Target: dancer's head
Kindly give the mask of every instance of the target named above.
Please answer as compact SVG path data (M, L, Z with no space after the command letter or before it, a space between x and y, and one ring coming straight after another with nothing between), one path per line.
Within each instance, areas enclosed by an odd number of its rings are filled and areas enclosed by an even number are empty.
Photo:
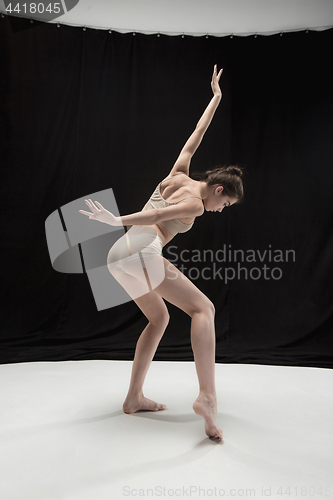
M191 176L198 178L202 185L202 192L205 209L208 211L217 211L221 212L223 208L242 201L244 194L243 183L241 177L244 175L241 167L231 165L229 166L221 166L217 167L212 170L208 170L204 172L196 172Z

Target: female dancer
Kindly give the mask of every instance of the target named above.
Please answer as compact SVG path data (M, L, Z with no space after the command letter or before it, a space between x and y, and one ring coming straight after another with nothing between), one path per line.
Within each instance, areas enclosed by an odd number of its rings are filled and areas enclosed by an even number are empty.
M191 318L191 342L199 384L199 395L193 405L194 411L205 419L205 432L210 437L222 440L222 431L216 427L217 401L215 385L215 346L214 305L180 270L162 256L162 247L169 242L179 232L183 233L191 228L196 217L207 211L221 212L224 208L240 201L243 196L242 172L240 168L232 166L219 168L201 174L201 181L195 181L189 177L189 168L191 159L202 139L222 98L219 82L223 69L218 73L215 64L211 84L214 96L201 117L194 131L183 148L168 177L159 183L151 197L140 212L118 217L109 212L98 201L85 200L92 212L79 211L90 218L113 225L132 225L128 232L117 240L109 252L107 260L109 271L128 293L142 311L149 321L137 342L128 394L123 404L123 412L132 413L142 410L155 411L166 409L166 405L147 399L143 394L143 385L147 372L169 320L169 313L163 298L186 312ZM153 289L149 284L147 269L153 262L163 265L164 279ZM147 239L153 232L158 237L147 246ZM158 274L158 266L149 268ZM141 263L144 255L143 274ZM149 273L150 279L155 273Z

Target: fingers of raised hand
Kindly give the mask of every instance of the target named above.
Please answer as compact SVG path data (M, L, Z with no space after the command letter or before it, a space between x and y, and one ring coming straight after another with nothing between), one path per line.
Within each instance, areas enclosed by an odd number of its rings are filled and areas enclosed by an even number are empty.
M94 204L91 199L87 199L89 200L85 200L86 203L93 212L96 213L98 212L98 209Z
M99 202L95 201L96 205L102 210L104 210L104 208Z
M214 67L214 72L212 73L216 74L217 72L217 64L215 64ZM223 71L223 68L221 68L220 73Z
M78 211L83 214L88 216L92 216L94 214L92 213L91 213L81 210Z

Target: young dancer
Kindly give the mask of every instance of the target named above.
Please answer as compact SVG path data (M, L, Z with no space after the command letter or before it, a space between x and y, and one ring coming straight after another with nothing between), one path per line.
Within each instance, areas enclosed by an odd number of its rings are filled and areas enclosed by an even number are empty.
M98 201L84 200L92 212L79 211L91 219L117 226L133 225L113 246L108 255L107 262L109 271L128 293L148 319L148 323L138 340L133 363L130 385L123 407L124 413L132 413L142 410L151 411L166 410L166 405L150 400L143 395L143 385L147 372L169 320L169 313L163 298L186 312L191 318L191 341L199 384L199 395L193 405L194 411L205 419L205 433L212 438L223 439L222 430L216 427L217 401L215 382L215 327L214 323L215 311L213 303L176 267L162 256L162 248L178 233L183 233L191 229L196 217L203 215L204 211L220 212L241 200L243 196L242 170L235 166L217 168L199 174L199 182L189 177L189 168L191 159L202 139L222 98L219 82L223 69L218 72L215 64L211 84L214 95L167 177L158 184L152 195L141 211L129 215L117 217L107 210ZM160 274L161 264L164 271L163 279L160 283ZM153 282L156 275L157 287Z

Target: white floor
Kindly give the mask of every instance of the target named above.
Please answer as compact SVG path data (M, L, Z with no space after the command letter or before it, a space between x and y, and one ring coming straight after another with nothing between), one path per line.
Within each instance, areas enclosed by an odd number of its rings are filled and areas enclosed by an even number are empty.
M194 362L152 362L144 387L144 396L168 405L167 411L145 412L129 415L123 413L122 404L127 392L133 362L95 360L89 361L42 362L0 365L1 436L0 449L0 498L4 500L116 500L126 498L222 498L319 499L324 500L333 498L333 370L314 368L227 364L216 364L216 380L218 399L218 426L224 431L224 443L217 444L205 436L203 420L192 411L192 405L199 392Z

